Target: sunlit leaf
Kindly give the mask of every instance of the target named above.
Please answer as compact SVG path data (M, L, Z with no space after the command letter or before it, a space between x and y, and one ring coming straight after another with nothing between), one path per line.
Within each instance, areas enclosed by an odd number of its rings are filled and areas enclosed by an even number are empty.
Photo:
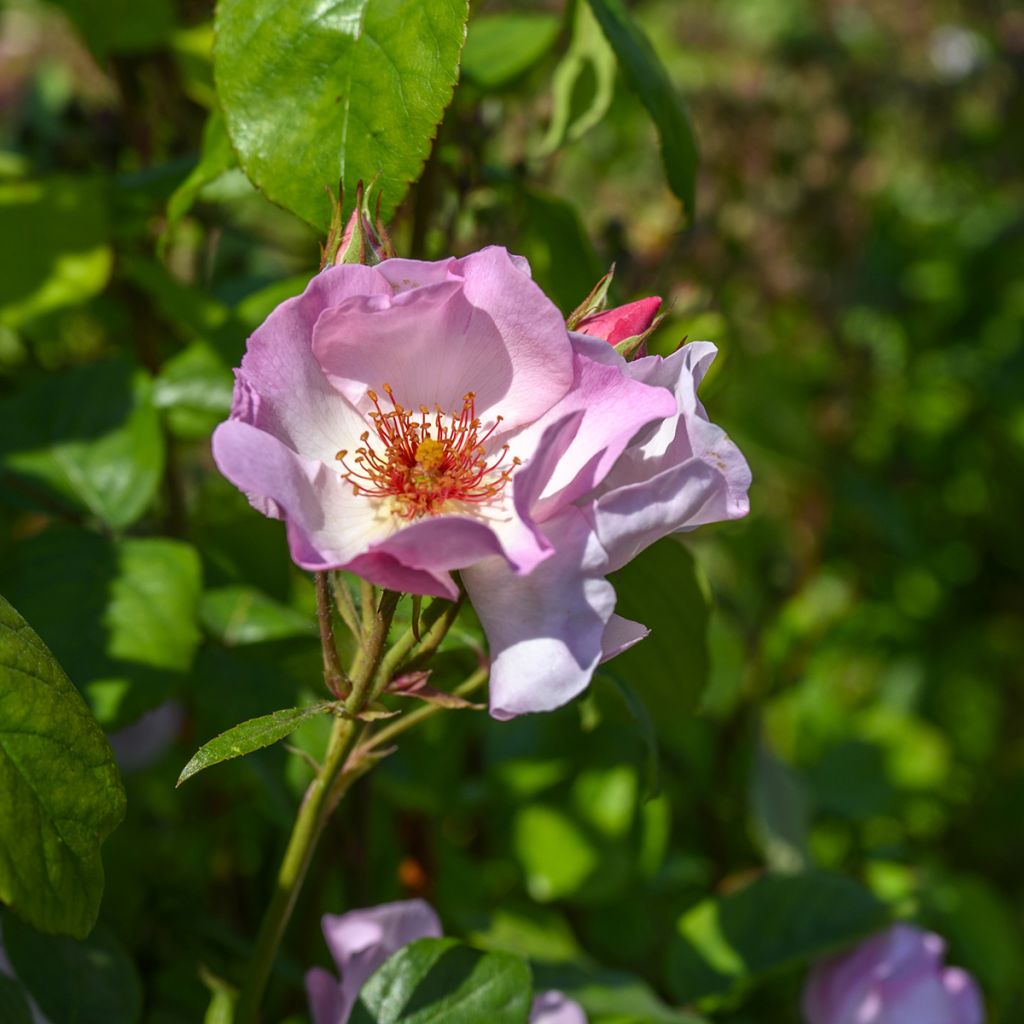
M177 782L179 786L186 780L204 769L221 762L243 756L273 744L289 735L308 719L331 712L331 704L323 702L306 706L284 709L240 723L204 744L183 768Z
M217 8L215 75L219 97L233 144L249 177L269 198L320 228L327 226L331 210L324 188L335 190L342 179L352 195L356 181L379 179L383 217L388 218L422 168L455 84L468 14L467 0L341 0L327 6L312 0L267 6L262 0L221 0Z
M546 54L558 36L560 21L559 16L542 11L532 12L509 11L475 17L471 21L462 61L462 72L465 78L488 90L498 90L512 83Z

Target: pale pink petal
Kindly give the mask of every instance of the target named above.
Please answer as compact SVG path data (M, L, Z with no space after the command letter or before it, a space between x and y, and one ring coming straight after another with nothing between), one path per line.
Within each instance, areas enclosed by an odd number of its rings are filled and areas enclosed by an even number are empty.
M980 991L973 977L961 968L949 967L943 971L942 982L954 1011L954 1018L951 1024L983 1024L985 1015L983 1002Z
M552 990L539 994L534 998L529 1019L529 1024L588 1024L587 1019L580 1005L560 992Z
M675 413L676 403L671 392L662 386L652 387L633 380L624 373L624 362L606 363L593 357L595 348L608 348L599 342L572 335L574 382L566 396L543 417L509 441L511 454L518 454L552 423L571 413L581 413L583 418L569 446L561 456L549 477L534 515L539 519L548 517L559 508L592 490L610 471L638 430L647 424Z
M493 717L507 719L525 713L551 710L567 702L585 689L602 655L602 638L616 600L612 586L599 575L604 556L583 516L571 507L543 527L556 552L528 575L517 577L503 559L489 557L463 571L463 580L472 603L482 622L491 655L490 708Z
M302 458L272 435L238 420L230 420L219 425L213 436L213 455L220 471L244 492L272 500L285 514L292 557L303 568L314 570L343 567L389 533L393 526L378 516L372 503L354 495L351 488L334 469Z
M449 572L421 569L404 565L392 556L375 550L356 557L346 564L345 568L380 587L403 593L440 597L455 600L458 596L459 590Z
M356 406L365 409L367 388L382 394L384 384L390 384L399 403L412 408L439 406L445 413L458 413L467 392L475 393L477 411L486 426L503 416L502 431L509 431L540 416L566 393L572 378L571 353L567 332L558 310L521 270L517 269L504 249L490 248L445 266L445 280L383 298L348 303L323 313L314 331L314 352L335 386Z
M346 1006L338 979L325 969L317 967L305 972L305 986L311 1013L313 1024L345 1024L351 1008Z
M727 500L728 482L718 470L698 459L691 460L657 475L653 479L617 489L599 497L590 510L595 530L609 557L609 572L621 568L648 546L668 534L725 518L720 512Z
M301 295L281 303L251 336L236 379L232 415L274 435L305 458L331 463L338 448L349 447L365 426L352 408L330 384L312 353L313 326L324 311L356 296L389 295L389 284L371 268L357 265L332 267L315 276Z
M603 340L612 345L644 333L651 326L661 304L660 297L649 297L628 304L592 314L581 321L576 328L579 333Z
M651 630L642 624L617 615L613 613L606 627L602 639L602 652L601 661L605 662L634 646L650 634Z

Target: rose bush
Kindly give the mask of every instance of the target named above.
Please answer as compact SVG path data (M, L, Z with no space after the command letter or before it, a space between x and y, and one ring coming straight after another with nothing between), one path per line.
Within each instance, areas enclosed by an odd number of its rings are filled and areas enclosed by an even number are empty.
M459 594L451 573L457 570L484 627L492 654L490 712L500 718L557 707L585 689L597 664L643 638L645 627L614 616L615 593L604 577L664 534L746 514L750 473L738 449L707 418L695 391L716 350L707 343L686 345L667 359L652 357L628 363L605 341L568 331L559 311L532 281L525 261L495 246L465 257L432 263L390 258L375 266L332 266L315 277L301 296L281 304L251 337L236 380L231 417L214 432L213 453L220 470L265 514L285 520L293 559L307 570L346 569L391 590L449 598Z

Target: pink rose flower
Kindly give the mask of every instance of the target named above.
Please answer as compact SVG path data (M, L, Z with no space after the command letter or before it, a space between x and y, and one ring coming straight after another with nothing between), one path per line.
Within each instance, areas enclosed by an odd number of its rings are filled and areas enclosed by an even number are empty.
M640 336L651 327L661 305L661 297L648 297L622 306L589 315L579 322L576 329L579 333L604 340L613 345L632 337Z
M435 911L425 902L419 899L391 903L338 915L323 915L322 926L325 938L340 975L340 981L323 968L313 968L306 974L306 987L314 1024L346 1024L363 986L373 973L404 946L423 938L440 938L443 932ZM588 1024L579 1005L558 992L545 992L534 998L529 1024Z
M713 345L687 346L673 356L625 362L609 345L567 330L558 310L531 280L526 262L497 247L435 263L391 259L374 266L332 266L315 277L301 296L281 304L251 337L237 377L231 418L214 433L213 453L220 470L265 514L285 520L293 559L307 570L343 568L393 590L452 598L459 592L450 572L458 570L487 634L492 656L491 713L501 718L559 707L584 689L598 663L646 635L643 627L613 617L615 594L603 577L663 534L745 514L749 472L742 457L696 401L695 387L714 354Z
M980 993L972 977L960 968L943 966L945 943L941 937L904 924L898 924L887 931L866 941L851 951L819 962L811 971L804 991L803 1012L808 1024L984 1024L984 1010Z

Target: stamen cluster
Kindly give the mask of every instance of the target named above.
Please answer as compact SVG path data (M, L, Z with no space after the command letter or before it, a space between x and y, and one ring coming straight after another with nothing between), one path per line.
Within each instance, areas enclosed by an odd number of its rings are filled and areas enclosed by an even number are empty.
M356 494L393 499L394 513L407 520L452 511L459 503L483 504L499 495L521 459L514 457L506 468L500 469L509 452L507 443L488 459L486 444L502 420L500 416L485 430L475 413L475 392L466 393L460 413L445 414L438 405L432 411L421 404L418 413L399 404L389 384L383 387L392 409L384 410L375 391L366 392L375 409L369 415L383 450L379 452L370 444L370 430L360 436L363 445L355 450L350 466L348 450L340 450L336 456Z

